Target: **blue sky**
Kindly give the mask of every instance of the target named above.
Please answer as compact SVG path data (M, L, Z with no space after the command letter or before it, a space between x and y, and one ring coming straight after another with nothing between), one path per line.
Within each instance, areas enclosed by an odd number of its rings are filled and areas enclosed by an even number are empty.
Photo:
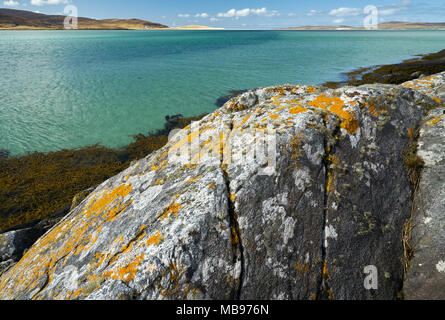
M266 29L282 27L309 25L344 25L361 26L366 15L362 12L367 5L375 5L378 9L380 22L395 21L445 22L445 0L326 0L273 0L151 0L147 1L139 0L0 0L4 7L35 11L50 14L62 14L66 5L70 4L75 5L78 9L79 16L101 19L108 18L138 18L161 23L171 26L177 26L193 24L207 25L232 29Z

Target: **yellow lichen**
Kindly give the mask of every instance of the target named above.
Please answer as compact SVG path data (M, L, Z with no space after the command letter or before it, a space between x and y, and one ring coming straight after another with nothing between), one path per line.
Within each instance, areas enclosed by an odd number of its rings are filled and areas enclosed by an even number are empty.
M175 202L174 203L168 206L159 217L160 220L162 221L172 216L177 216L178 212L181 207L181 205Z
M144 259L144 254L142 254L137 257L132 259L128 263L121 267L120 266L118 267L114 270L104 272L104 276L112 279L121 280L127 283L133 281L140 265Z
M157 231L157 233L153 235L147 240L146 244L147 246L151 246L153 245L155 246L160 244L160 243L164 238L164 236L160 234L160 231Z
M301 106L297 106L295 107L294 107L290 109L289 110L290 113L294 115L307 111L308 109Z
M441 121L442 117L443 116L439 116L435 118L427 123L428 126L433 126Z
M322 94L312 101L308 103L314 107L323 109L335 114L340 117L342 121L340 127L346 129L349 134L355 134L359 127L359 123L357 119L356 120L356 115L354 111L345 110L345 102L338 97L329 97L325 94Z

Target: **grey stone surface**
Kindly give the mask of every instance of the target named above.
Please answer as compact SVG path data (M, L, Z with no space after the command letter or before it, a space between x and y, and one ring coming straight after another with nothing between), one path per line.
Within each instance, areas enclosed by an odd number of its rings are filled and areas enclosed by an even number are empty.
M417 127L429 108L437 107L438 102L409 85L405 88L401 86L371 85L330 90L323 88L290 85L258 89L231 100L220 109L175 135L167 145L101 185L67 216L35 243L15 267L0 276L0 299L395 299L401 289L404 272L401 260L403 256L402 229L411 212L413 191L403 163L403 152L410 143L410 131ZM378 289L365 289L365 269L374 265L378 272ZM175 162L173 158L191 142L191 156ZM261 157L265 140L277 154L272 157ZM444 76L430 77L431 87L444 83Z
M411 267L408 273L404 289L405 299L425 299L445 299L445 108L440 108L430 112L423 122L420 133L418 154L425 163L415 201L415 208L411 244L415 250L414 257L411 262Z

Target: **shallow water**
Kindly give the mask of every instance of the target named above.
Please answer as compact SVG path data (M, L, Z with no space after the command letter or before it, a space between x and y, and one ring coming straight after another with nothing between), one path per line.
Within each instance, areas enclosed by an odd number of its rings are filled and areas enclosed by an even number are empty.
M243 89L287 83L298 84L318 84L342 79L340 73L364 66L397 62L417 54L433 52L444 49L445 31L319 31L303 32L281 31L28 31L0 31L0 149L7 149L14 155L32 151L50 151L99 143L112 147L123 146L132 140L131 135L148 132L163 126L165 116L180 113L187 116L213 111L218 97L227 94L228 89Z

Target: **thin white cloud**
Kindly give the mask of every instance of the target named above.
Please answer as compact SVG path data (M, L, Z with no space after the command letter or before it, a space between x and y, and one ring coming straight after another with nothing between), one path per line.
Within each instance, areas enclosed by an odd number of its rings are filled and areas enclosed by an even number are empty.
M251 16L264 16L268 17L279 16L279 15L278 11L274 10L269 11L268 9L264 7L264 8L253 9L249 8L239 10L233 9L231 9L226 12L217 14L217 17L224 18L237 18Z
M178 14L178 17L181 18L188 18L191 16L188 14Z
M196 16L194 17L201 18L207 18L210 16L206 13L198 13L194 15Z
M411 0L403 0L401 3L387 5L377 6L379 15L385 16L392 15L399 13L399 12L407 10L410 4L411 4Z
M21 4L19 2L12 0L8 0L10 1L4 1L3 4L4 6L9 7L17 7Z
M396 14L402 11L406 11L411 3L411 0L402 0L401 2L393 4L383 5L377 7L379 15L383 16L387 16ZM334 9L329 12L329 15L341 18L346 17L354 17L363 15L364 13L362 8L354 8L342 7L340 8ZM313 15L317 14L317 10L312 10L306 15Z
M363 9L359 8L352 8L342 7L340 8L331 10L329 13L329 15L339 17L345 17L358 16L363 14Z
M69 0L31 0L31 5L37 6L48 5L53 5L66 4L70 2Z
M333 23L338 24L343 23L345 20L341 18L339 19L337 19L333 21Z
M325 13L323 11L315 10L311 10L305 15L308 16L312 16L321 14Z

